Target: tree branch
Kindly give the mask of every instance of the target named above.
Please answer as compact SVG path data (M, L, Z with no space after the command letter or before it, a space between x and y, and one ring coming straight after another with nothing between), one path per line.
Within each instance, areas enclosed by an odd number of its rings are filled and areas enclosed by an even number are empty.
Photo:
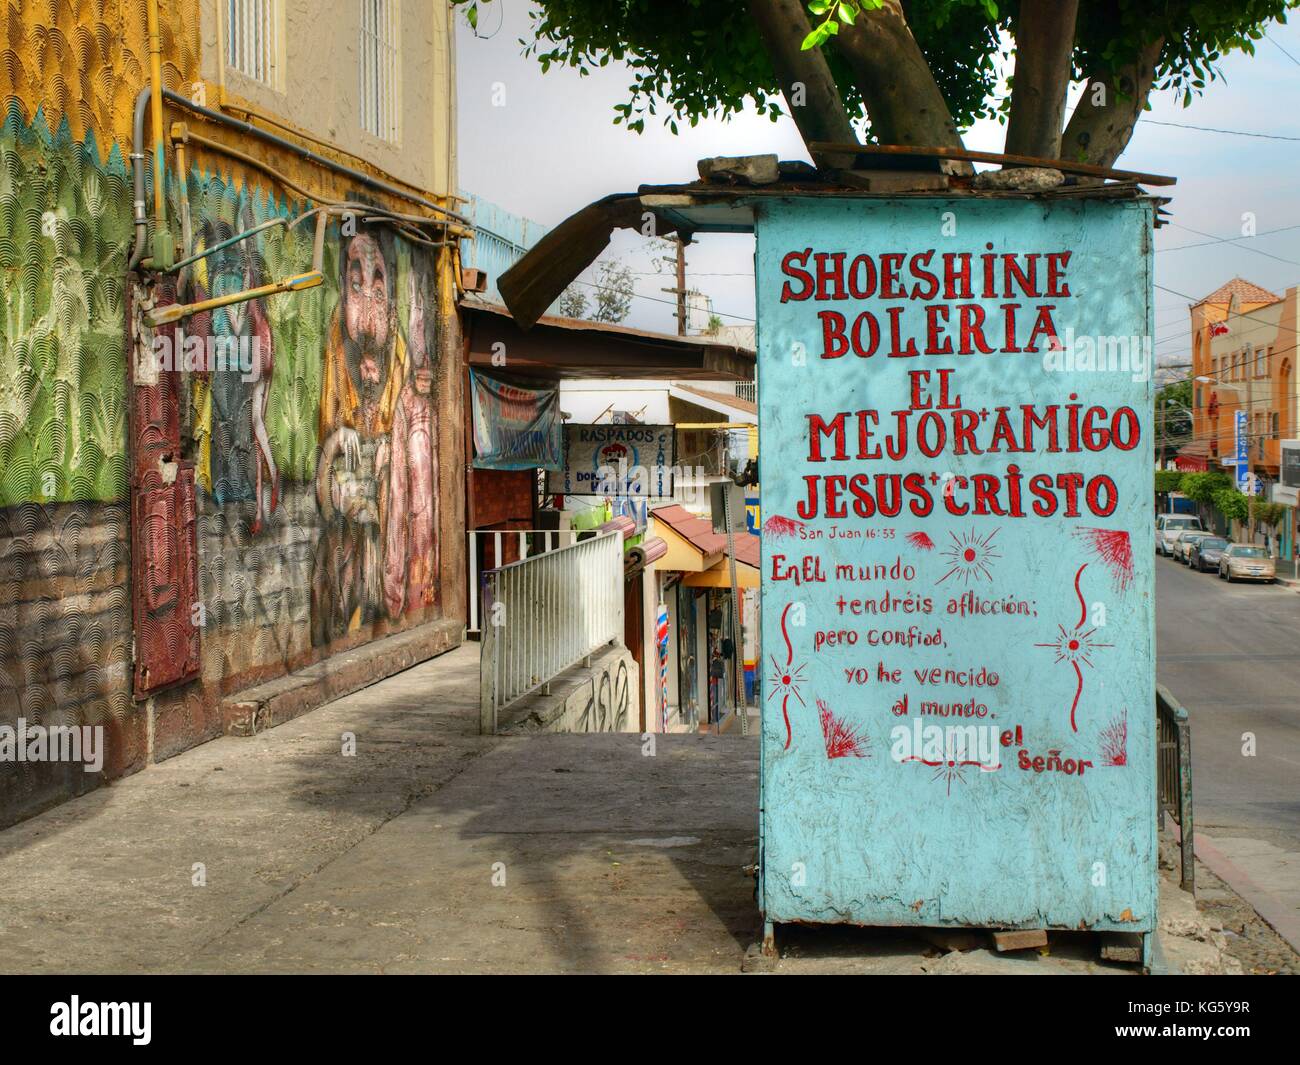
M840 94L824 56L819 49L801 50L801 44L811 29L802 0L748 0L750 12L762 38L785 97L791 115L805 142L824 141L851 143L858 140Z
M1060 157L1066 95L1070 76L1079 0L1021 0L1014 29L1016 56L1009 119L1004 151L1008 154L1029 155L1054 159Z
M1103 68L1092 72L1063 135L1062 157L1107 167L1112 166L1126 147L1136 122L1143 110L1155 79L1156 65L1165 41L1162 37L1143 46L1136 61L1112 70Z
M886 0L880 9L863 8L851 26L842 24L833 40L848 64L864 100L873 132L880 143L932 147L962 147L962 140L929 65L907 23L900 0ZM969 164L954 164L955 169L971 171Z

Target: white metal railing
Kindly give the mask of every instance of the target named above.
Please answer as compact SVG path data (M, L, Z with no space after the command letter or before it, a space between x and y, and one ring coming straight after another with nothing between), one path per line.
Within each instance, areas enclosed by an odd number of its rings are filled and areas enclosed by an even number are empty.
M483 734L495 734L499 712L518 699L549 683L553 678L623 635L623 537L617 530L592 536L483 573L481 579L480 723Z
M467 535L467 553L469 580L468 594L469 612L467 632L476 635L480 630L480 601L481 579L489 545L492 550L491 558L496 568L500 568L506 551L512 547L516 550L518 561L574 544L580 535L591 535L570 529L557 530L468 530Z

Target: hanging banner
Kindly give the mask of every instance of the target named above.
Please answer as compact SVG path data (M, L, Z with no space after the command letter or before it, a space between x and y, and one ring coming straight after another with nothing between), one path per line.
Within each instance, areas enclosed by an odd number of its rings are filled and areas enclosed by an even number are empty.
M548 490L553 493L623 497L671 498L673 493L673 465L675 461L674 426L668 425L611 424L593 425L565 424L564 429L564 460L562 469L548 478Z
M478 468L504 470L536 468L559 470L562 464L561 426L558 389L536 390L513 385L471 370L470 375L471 386L474 457L473 465Z
M778 201L761 208L757 248L762 485L763 811L762 899L768 920L1153 931L1156 900L1154 656L1151 253L1151 202L967 200Z

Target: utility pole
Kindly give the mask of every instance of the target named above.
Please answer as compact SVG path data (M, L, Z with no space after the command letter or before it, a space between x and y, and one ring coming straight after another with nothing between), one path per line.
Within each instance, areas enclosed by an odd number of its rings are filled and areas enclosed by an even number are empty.
M672 288L662 288L663 292L675 294L676 298L676 305L677 331L679 336L685 336L687 331L686 282L685 242L679 235L675 239L676 249L676 286Z

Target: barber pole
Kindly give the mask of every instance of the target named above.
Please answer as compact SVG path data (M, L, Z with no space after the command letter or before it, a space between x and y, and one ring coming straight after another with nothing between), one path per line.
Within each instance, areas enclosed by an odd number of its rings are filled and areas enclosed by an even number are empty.
M668 698L668 647L669 621L666 603L661 601L658 605L656 624L656 638L659 662L659 698L661 717L661 731L667 732L669 707Z

